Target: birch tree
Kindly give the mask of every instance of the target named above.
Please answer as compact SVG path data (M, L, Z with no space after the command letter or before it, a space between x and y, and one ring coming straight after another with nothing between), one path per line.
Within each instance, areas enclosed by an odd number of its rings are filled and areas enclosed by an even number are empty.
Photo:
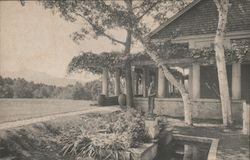
M173 85L177 88L181 95L183 101L184 107L184 120L186 125L193 125L192 116L192 105L191 98L189 92L185 87L184 84L180 83L173 75L170 71L169 68L169 67L165 62L165 60L161 58L152 45L153 45L151 42L146 40L142 37L140 37L140 40L144 46L144 49L145 47L147 53L156 64L158 67L162 69L167 80Z
M225 32L229 7L229 0L213 0L216 5L218 12L218 25L215 37L214 44L215 53L217 69L218 73L219 86L221 103L222 109L223 123L226 127L227 126L232 124L231 102L230 99L227 74L226 68L225 53L224 43L225 33Z

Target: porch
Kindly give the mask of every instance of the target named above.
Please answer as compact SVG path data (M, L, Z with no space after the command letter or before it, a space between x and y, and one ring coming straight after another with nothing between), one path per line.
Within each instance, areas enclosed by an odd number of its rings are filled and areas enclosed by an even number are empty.
M181 59L168 62L176 73L179 81L182 83L189 92L193 103L192 113L194 119L213 119L218 120L222 119L222 112L219 94L219 90L216 67L214 63L205 65L194 63L188 59ZM162 70L156 67L152 61L144 61L136 61L132 62L132 80L134 100L134 106L139 110L147 113L148 105L148 89L150 82L150 77L155 75L157 95L155 99L155 106L154 113L158 115L164 115L172 117L177 117L179 118L184 117L184 106L180 95L177 89L167 81ZM248 72L250 69L250 64L245 64L234 63L227 66L228 78L230 95L232 99L232 112L233 120L237 122L242 122L243 103L247 96L250 86L250 75ZM117 97L121 93L120 86L120 73L118 69L115 73L115 94ZM103 94L108 95L108 71L103 69Z
M219 99L195 99L197 100L192 100L193 104L192 110L192 114L194 119L209 120L220 120L222 119L222 115L221 104ZM155 98L155 106L154 113L158 115L162 115L172 117L179 118L183 118L184 116L184 107L183 102L181 98ZM232 100L232 112L233 120L236 122L242 123L243 100ZM137 109L143 112L147 112L148 106L148 99L146 98L142 98L136 97L135 99L134 97L134 102Z

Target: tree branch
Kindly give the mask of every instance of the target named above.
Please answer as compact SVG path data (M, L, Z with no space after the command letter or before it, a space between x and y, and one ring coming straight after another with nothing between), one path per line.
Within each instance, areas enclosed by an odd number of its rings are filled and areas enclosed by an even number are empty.
M218 10L222 9L221 8L221 1L219 0L213 0Z
M161 0L159 0L157 1L150 6L142 15L137 18L138 21L140 21L148 12L158 4Z
M109 39L114 42L124 45L125 45L125 42L121 41L116 39L110 35L106 34L108 33L103 32L102 35L103 36Z
M76 12L75 13L76 15L81 17L90 24L95 33L98 32L98 34L99 34L107 38L112 41L120 44L125 45L125 42L118 40L110 35L109 35L103 31L99 32L101 31L97 29L99 29L99 26L98 26L93 23L92 22L91 20L80 14Z

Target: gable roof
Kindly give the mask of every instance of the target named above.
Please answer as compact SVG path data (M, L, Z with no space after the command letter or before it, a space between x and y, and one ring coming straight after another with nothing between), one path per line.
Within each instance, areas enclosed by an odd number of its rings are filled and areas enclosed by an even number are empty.
M145 38L147 39L151 37L155 34L161 30L173 21L179 17L194 6L202 0L195 0L193 1L176 14L174 15L170 18L164 22L154 30L148 34Z
M214 0L195 0L192 2L183 9L168 20L162 24L148 35L146 37L147 39L166 38L174 34L178 33L179 36L197 35L206 34L211 34L216 32L218 21L218 14L217 9L213 1ZM250 0L230 0L231 5L229 9L227 28L227 32L241 31L246 30L250 30Z

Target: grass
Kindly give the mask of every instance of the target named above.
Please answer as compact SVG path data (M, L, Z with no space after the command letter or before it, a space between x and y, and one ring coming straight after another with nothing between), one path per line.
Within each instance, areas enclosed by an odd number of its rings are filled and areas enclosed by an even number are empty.
M43 116L69 112L76 111L85 110L93 108L94 107L90 105L94 103L93 101L73 100L68 100L46 99L0 99L0 123L12 121L14 121L26 119L35 118Z

